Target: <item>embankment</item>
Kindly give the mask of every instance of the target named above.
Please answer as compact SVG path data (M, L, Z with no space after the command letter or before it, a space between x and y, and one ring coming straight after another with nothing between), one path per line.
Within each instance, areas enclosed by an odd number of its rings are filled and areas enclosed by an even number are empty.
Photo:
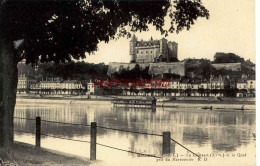
M159 107L185 108L193 108L211 109L213 110L218 109L222 109L243 110L241 109L248 110L255 110L256 106L253 98L223 98L220 100L214 100L211 98L208 100L203 99L205 100L194 98L196 97L190 98L181 97L179 98L157 98L157 101L156 106ZM98 95L97 97L93 99L75 98L48 98L44 97L40 98L27 98L29 97L24 98L18 97L17 99L17 103L19 104L23 103L24 104L33 104L37 103L50 104L86 104L94 106L101 105L111 105L113 100L114 96L106 97L99 98ZM120 97L122 96L117 96L117 98L129 99L133 99L134 98L130 96ZM146 99L145 97L141 96L136 97L135 95L134 99Z

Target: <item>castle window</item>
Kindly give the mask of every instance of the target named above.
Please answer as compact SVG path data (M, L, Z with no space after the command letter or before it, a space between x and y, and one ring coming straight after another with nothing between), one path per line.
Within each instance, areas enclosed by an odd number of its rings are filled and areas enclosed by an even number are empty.
M148 52L149 51L146 51L146 55Z
M152 51L151 52L152 54Z

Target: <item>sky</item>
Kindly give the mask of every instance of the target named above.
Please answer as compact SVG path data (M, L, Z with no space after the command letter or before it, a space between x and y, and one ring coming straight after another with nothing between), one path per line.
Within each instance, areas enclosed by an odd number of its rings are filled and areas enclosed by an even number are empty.
M256 63L255 46L255 0L202 0L204 6L209 10L210 16L208 20L205 18L199 18L189 30L184 29L179 33L170 34L166 39L169 41L174 41L178 43L178 59L182 60L186 58L206 58L212 60L216 52L234 53L242 57L246 60L249 59L253 62ZM92 55L86 54L87 58L83 60L90 63L103 63L107 64L110 62L124 62L128 63L130 61L129 50L129 43L130 39L125 38L121 38L115 41L113 40L108 43L100 43L98 46L99 50ZM155 39L160 39L163 37L158 30L157 32L154 27L150 26L149 31L134 34L139 38L137 39L149 40L151 36Z

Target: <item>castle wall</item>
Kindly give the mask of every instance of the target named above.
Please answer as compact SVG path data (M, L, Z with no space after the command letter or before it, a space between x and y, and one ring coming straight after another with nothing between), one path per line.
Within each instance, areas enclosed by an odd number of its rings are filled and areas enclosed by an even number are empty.
M181 76L185 76L185 63L183 62L179 62L167 63L163 62L157 63L120 63L113 62L109 63L108 73L107 73L110 77L112 73L119 72L123 69L125 69L130 70L134 68L136 64L139 64L141 68L145 69L148 65L149 69L149 72L154 75L157 75L165 73L177 74Z
M150 63L149 70L149 72L155 75L157 75L165 73L173 74L177 74L181 76L185 76L185 63L183 62L175 62L169 63L161 62L159 63Z
M241 71L241 63L221 63L217 64L212 64L212 66L218 70L222 69L236 71Z
M110 75L116 72L120 72L123 68L124 69L130 70L134 68L136 64L139 64L142 69L143 67L143 69L147 67L147 65L148 67L150 63L123 63L113 62L109 63L109 65L107 75L110 76L112 76Z

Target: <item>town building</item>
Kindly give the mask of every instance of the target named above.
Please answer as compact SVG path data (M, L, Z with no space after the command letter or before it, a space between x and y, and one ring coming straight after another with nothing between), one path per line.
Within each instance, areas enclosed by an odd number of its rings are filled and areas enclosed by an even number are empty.
M247 97L255 97L256 82L255 77L256 76L249 76L247 80Z
M222 76L216 77L211 76L210 81L210 86L211 92L210 96L212 96L223 97L227 95L227 93L225 93L225 90L230 88L230 80L227 78Z
M211 89L210 84L211 83L206 80L202 80L204 81L201 81L200 86L199 88L204 89Z
M215 97L255 97L255 80L254 76L247 77L243 77L236 82L235 87L231 87L231 79L227 76L222 76L214 77L212 75L210 80L192 79L173 79L169 81L171 82L166 82L158 87L152 87L153 83L146 83L144 87L140 87L136 88L134 87L124 88L122 94L129 95L153 96L186 96Z
M35 86L36 82L37 82L36 79L31 78L23 74L19 75L18 77L17 92L20 93L28 93L28 90Z
M54 79L50 80L40 81L39 86L40 89L60 89L60 86L61 80L55 80Z
M191 90L190 95L193 96L200 96L199 90L201 82L201 80L193 80L190 84L189 86Z
M76 80L63 80L59 78L52 78L48 80L43 80L36 84L35 85L35 86L30 89L31 92L37 94L75 94L83 94L85 88L81 82Z
M169 85L169 89L179 89L180 83L180 79L172 79Z
M98 86L95 87L95 85L92 81L91 79L89 83L87 83L87 94L95 94L95 88L98 88Z
M238 91L236 95L236 97L247 97L247 80L243 79L239 79L237 82L237 86L236 86Z
M60 87L58 88L63 89L71 89L74 90L72 89L76 90L80 89L84 89L84 88L81 82L77 80L64 80L66 81L62 81L60 84Z
M206 97L210 96L211 92L211 86L210 82L206 80L202 80L199 86L198 92L199 96L203 96Z

